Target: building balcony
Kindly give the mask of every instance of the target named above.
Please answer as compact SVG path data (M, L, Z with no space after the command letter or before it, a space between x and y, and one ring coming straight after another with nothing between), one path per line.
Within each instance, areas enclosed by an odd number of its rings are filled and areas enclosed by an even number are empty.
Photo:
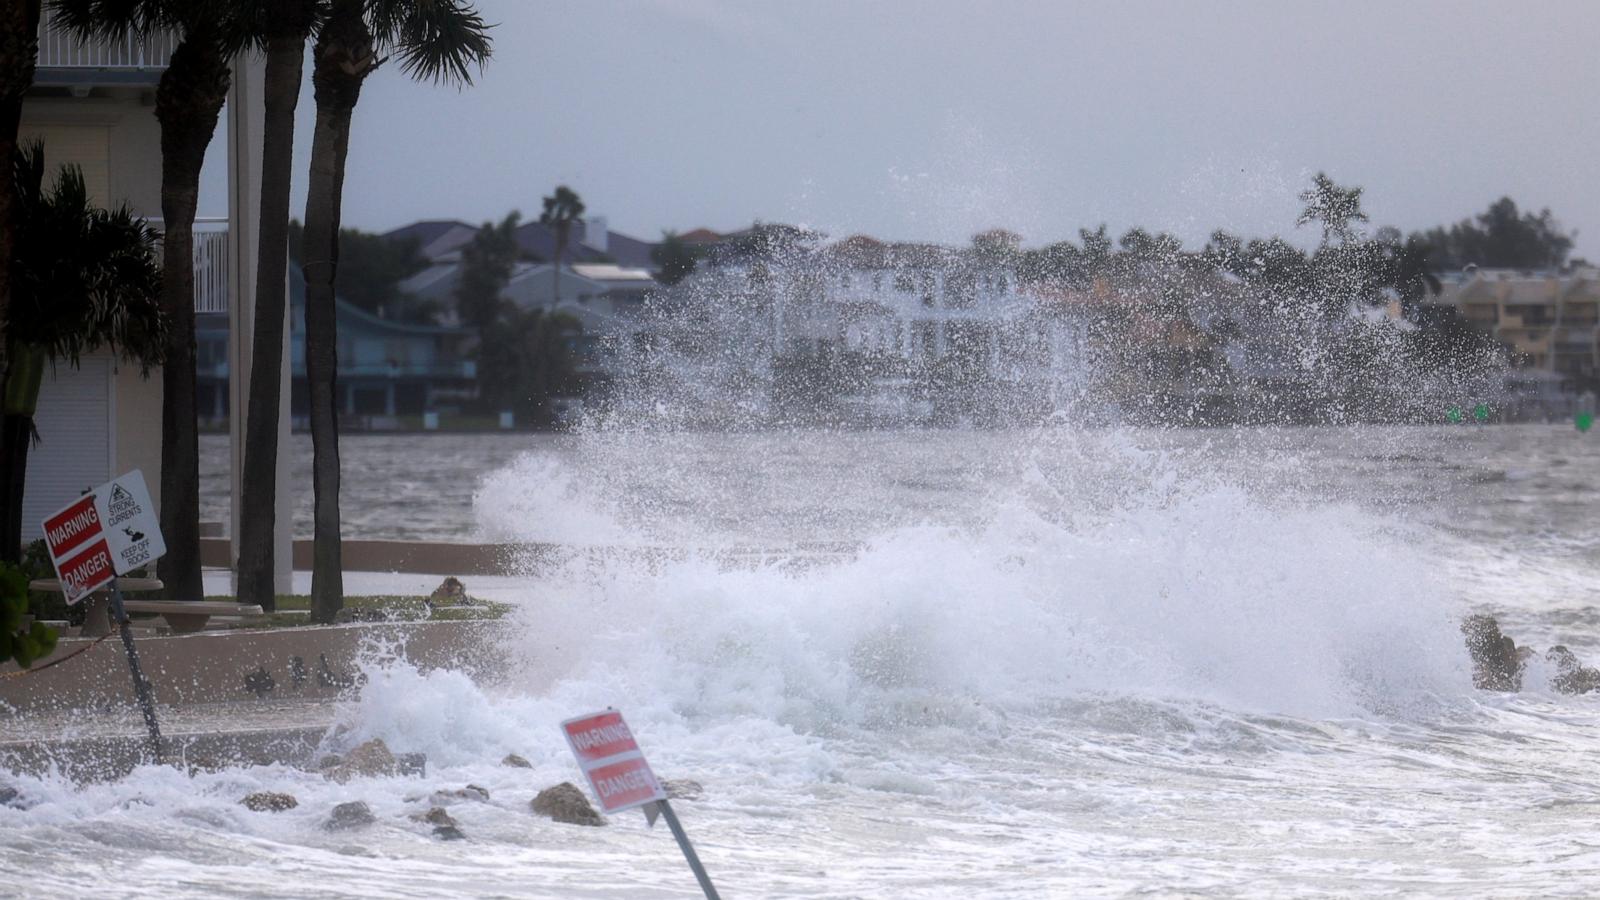
M229 299L229 237L228 220L224 218L196 218L193 228L194 296L196 314L228 314L230 310ZM163 227L162 220L156 216L146 220L150 226L159 232Z
M82 41L57 27L53 11L47 8L42 11L38 39L37 69L34 83L44 86L88 87L98 85L153 85L157 83L178 43L177 35L168 33L146 37L129 36L113 41L98 39Z

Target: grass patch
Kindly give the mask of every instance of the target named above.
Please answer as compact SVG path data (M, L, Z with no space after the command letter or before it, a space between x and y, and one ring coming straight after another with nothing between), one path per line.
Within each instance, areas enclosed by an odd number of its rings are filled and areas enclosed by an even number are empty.
M504 617L512 608L510 604L487 601L479 601L472 605L430 606L428 598L421 596L393 595L374 595L370 596L346 596L343 608L353 611L358 622L385 619L396 621L441 621L496 620ZM238 623L236 627L257 628L306 626L312 624L308 614L312 599L307 595L277 595L276 610L263 617ZM206 600L234 602L235 598L228 596L207 596Z

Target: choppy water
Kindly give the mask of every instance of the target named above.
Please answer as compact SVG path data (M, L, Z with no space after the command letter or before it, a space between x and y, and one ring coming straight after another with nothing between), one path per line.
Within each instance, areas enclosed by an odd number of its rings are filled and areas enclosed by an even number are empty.
M1449 429L1306 429L1210 432L1071 431L346 439L348 507L360 536L526 539L589 547L667 545L709 551L670 560L591 552L527 575L513 684L479 687L457 675L375 665L364 697L343 711L355 734L430 755L430 778L329 784L305 773L259 768L190 777L156 768L109 786L21 780L29 810L0 808L0 882L30 896L693 896L696 889L667 834L629 815L600 830L553 825L526 812L538 787L577 776L554 723L577 712L613 704L625 710L660 774L703 781L707 799L678 807L724 895L876 897L1158 895L1592 896L1600 887L1598 700L1535 690L1513 697L1473 691L1456 623L1467 611L1491 610L1521 642L1565 644L1596 661L1600 439L1557 427ZM407 818L434 787L488 786L492 802L452 807L470 841L440 844ZM381 820L372 830L329 837L317 827L332 804L364 798ZM303 805L288 814L248 813L236 801L254 789L290 789ZM767 548L770 564L730 567L708 552L733 546ZM399 470L417 488L384 496L357 486ZM534 771L498 767L507 751L530 758Z

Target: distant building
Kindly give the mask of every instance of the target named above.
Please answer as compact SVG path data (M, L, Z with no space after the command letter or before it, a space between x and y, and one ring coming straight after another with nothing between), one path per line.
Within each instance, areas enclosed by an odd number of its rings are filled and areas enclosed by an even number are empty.
M1478 269L1444 275L1441 293L1424 301L1430 306L1454 308L1463 318L1505 344L1520 368L1559 375L1571 388L1593 385L1600 370L1600 269L1583 267L1565 271L1523 271L1500 269Z
M337 308L338 412L344 416L396 417L455 410L477 395L476 366L471 354L477 337L470 329L453 326L425 325L385 320L339 299ZM201 316L196 334L201 417L216 423L228 418L227 319L221 316ZM291 295L291 415L301 423L310 414L305 366L304 280L297 266L292 266L289 279Z

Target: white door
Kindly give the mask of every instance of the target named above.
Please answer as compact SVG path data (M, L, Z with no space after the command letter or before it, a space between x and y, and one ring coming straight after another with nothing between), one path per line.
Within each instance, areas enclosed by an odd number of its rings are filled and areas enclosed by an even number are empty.
M35 420L40 442L29 451L23 509L23 538L29 541L42 537L41 524L44 518L87 490L111 480L114 455L111 424L113 375L110 357L84 357L78 370L62 362L52 372L47 368Z

